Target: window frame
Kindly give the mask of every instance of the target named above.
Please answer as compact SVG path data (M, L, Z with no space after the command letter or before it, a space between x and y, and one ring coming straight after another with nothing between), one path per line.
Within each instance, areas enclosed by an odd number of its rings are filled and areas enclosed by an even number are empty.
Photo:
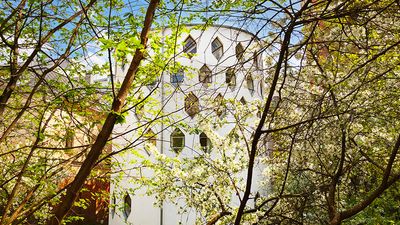
M216 105L215 110L217 116L220 117L226 113L226 109L224 103L224 97L221 93L217 93L219 94L215 97L214 101Z
M193 92L189 92L189 93L184 99L184 104L185 112L191 117L193 117L200 112L200 104L199 99Z
M170 137L170 146L171 150L178 154L179 153L182 151L185 145L185 135L179 128L175 128L171 134ZM181 146L175 146L173 145L177 142L173 141L177 139L181 139Z
M204 84L208 84L212 83L212 72L210 68L205 64L200 68L199 73L199 82Z
M189 58L192 58L195 53L196 55L197 51L197 43L194 38L190 35L185 39L183 47L183 52L187 54L188 54ZM189 43L194 43L190 45ZM188 42L189 41L191 42Z
M244 56L245 50L242 44L241 43L240 41L236 46L235 49L235 54L236 58L238 61L242 61L244 60Z
M246 85L248 90L252 93L256 92L255 91L254 83L254 79L252 78L251 74L247 74L249 75L246 75Z
M226 82L229 87L236 87L236 76L235 72L233 68L228 68L225 74L225 84ZM228 78L229 76L229 80Z
M201 147L203 151L207 153L208 152L211 150L212 146L211 140L208 137L204 132L201 132L199 135L199 142Z
M211 51L214 56L217 60L220 60L222 57L224 53L224 47L222 42L221 41L217 36L211 43ZM214 48L214 43L218 43L219 45L219 47Z
M242 105L246 105L247 103L246 98L245 100L244 96L242 96L239 101Z
M127 218L128 220L130 213L131 215L132 207L132 200L129 193L126 193L125 197L123 199L123 205L124 203L123 210L123 214L126 220Z
M170 76L170 82L173 84L179 84L184 82L185 73L184 72L182 69L180 69L175 73L171 73Z

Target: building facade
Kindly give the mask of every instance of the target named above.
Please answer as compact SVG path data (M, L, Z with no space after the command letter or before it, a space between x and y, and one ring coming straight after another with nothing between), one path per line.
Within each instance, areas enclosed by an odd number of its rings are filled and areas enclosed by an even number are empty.
M255 126L259 112L256 104L261 104L266 86L264 80L261 43L256 36L244 30L226 26L214 26L204 27L192 25L187 25L186 31L178 34L175 56L170 63L180 65L177 69L163 71L161 77L149 83L148 87L140 89L142 96L151 96L156 103L152 106L139 106L127 116L125 123L116 128L117 134L113 142L113 150L117 152L129 145L151 160L153 156L146 148L146 143L155 146L160 153L170 157L188 158L201 154L208 154L213 155L212 143L205 132L190 132L179 124L185 123L186 127L195 127L204 120L224 120L223 125L213 130L222 137L228 135L235 127L238 120L234 112L237 105L241 107L250 107L252 115L244 122L250 129ZM109 224L162 225L187 224L194 224L198 215L195 211L187 210L183 213L179 211L180 205L185 205L184 199L178 204L162 203L161 207L155 206L156 196L146 194L146 188L133 184L130 180L138 176L151 178L154 174L149 170L141 169L139 174L130 169L138 162L135 154L125 153L114 158L114 162L118 165L123 173L115 173L111 186L111 208L109 218ZM148 123L150 111L158 115L168 115L168 123L161 122ZM168 37L176 35L171 28L166 28L161 31L161 37ZM257 179L261 179L262 168L257 169L253 188L257 189ZM126 72L126 66L122 65L117 68L117 79ZM138 137L130 133L134 129L141 130L142 135ZM226 101L232 106L227 107Z

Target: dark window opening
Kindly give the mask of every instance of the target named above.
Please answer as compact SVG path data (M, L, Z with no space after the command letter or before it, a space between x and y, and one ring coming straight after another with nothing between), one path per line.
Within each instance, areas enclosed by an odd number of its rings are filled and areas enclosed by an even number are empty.
M233 68L229 68L226 73L226 83L227 83L229 87L235 87L236 85L236 76Z
M244 60L243 59L244 53L244 49L241 43L238 43L236 46L235 50L236 56L236 58L240 61Z
M130 195L129 196L128 192L124 198L124 211L123 211L125 219L127 219L129 216L131 212L131 205L132 203Z
M179 72L173 73L170 75L170 79L171 83L182 83L184 80L184 71L182 70L177 71Z
M200 144L203 150L204 151L206 152L210 150L211 148L211 141L203 131L199 136L199 138Z
M196 95L193 94L193 92L190 92L185 98L185 110L188 114L188 115L192 117L196 115L200 111L199 100Z
M212 73L210 69L205 65L203 65L200 70L199 77L199 81L202 83L211 83L212 81Z
M244 97L241 97L240 102L241 104L246 105L247 103Z
M183 51L189 55L189 58L191 58L197 51L196 41L190 36L184 41L184 44Z
M250 91L251 92L253 93L255 89L254 88L254 82L251 75L247 75L246 77L246 81L247 87Z
M217 59L218 60L222 57L223 53L223 45L219 39L217 38L215 38L211 44L212 49L212 53Z
M215 111L218 117L223 116L221 115L225 114L225 109L224 102L224 98L220 92L215 99L215 102L216 106Z
M176 128L172 133L170 137L171 141L170 139L171 148L174 152L179 153L183 148L185 144L185 136L183 132L178 128Z

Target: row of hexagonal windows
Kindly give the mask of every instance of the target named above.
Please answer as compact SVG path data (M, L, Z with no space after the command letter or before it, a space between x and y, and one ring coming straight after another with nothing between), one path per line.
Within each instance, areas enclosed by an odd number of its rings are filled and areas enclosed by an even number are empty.
M212 81L212 72L207 65L204 65L200 68L199 73L199 81L202 83L211 83ZM236 85L236 76L235 72L233 68L228 68L225 74L225 83L230 87L235 87ZM171 73L170 78L170 82L176 84L182 83L184 80L185 75L183 70L180 70L176 73ZM247 86L249 90L254 91L254 83L253 79L251 75L246 75L246 80Z
M190 58L194 55L193 54L197 53L197 44L195 40L189 35L185 40L184 43L183 52L187 53ZM214 56L215 56L217 60L221 59L224 53L224 48L222 43L217 36L211 43L211 51ZM245 50L242 44L240 42L236 45L235 50L235 55L237 59L237 60L242 61L244 60L244 56ZM261 55L259 52L255 51L253 56L254 64L255 64L258 69L260 65L260 61L259 56Z
M178 154L184 148L185 144L185 134L178 128L177 128L171 133L170 138L170 145L172 150ZM128 218L131 212L131 208L132 200L128 192L126 194L123 200L124 202L123 210L123 214L126 220ZM204 132L202 132L199 136L199 140L201 148L206 152L210 150L212 145L210 140ZM156 142L157 138L155 133L150 129L143 135L146 137L150 144L156 145ZM112 199L112 215L113 217L115 213L116 201L115 196L113 196Z
M175 128L175 130L171 133L170 138L170 146L173 151L177 153L178 153L184 148L185 144L185 135L179 128ZM204 132L203 132L199 134L199 142L202 149L206 152L210 150L212 145L210 140ZM148 142L153 145L156 146L157 138L157 136L150 128L144 135Z
M193 92L189 92L189 94L185 96L184 103L184 108L186 113L191 117L193 117L200 112L200 103L198 98ZM214 101L217 106L214 110L217 116L220 117L225 113L224 102L224 98L220 92L215 98ZM136 107L135 112L136 115L139 120L142 118L143 114L143 109L144 105L141 105ZM239 102L244 105L248 103L247 102L244 97L243 95L239 101Z

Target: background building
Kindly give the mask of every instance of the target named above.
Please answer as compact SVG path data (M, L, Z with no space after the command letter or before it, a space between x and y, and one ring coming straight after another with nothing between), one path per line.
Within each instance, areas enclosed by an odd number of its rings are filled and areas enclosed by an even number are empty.
M130 113L126 119L126 123L118 127L116 131L119 135L113 142L113 150L117 151L142 137L141 145L133 146L151 159L152 155L146 148L145 143L155 145L160 153L171 157L178 156L183 158L205 153L213 155L212 144L206 133L200 131L195 134L178 125L183 122L189 127L193 127L203 120L225 119L224 125L214 131L223 136L229 134L238 122L238 118L233 115L235 104L241 107L254 107L252 111L252 119L242 122L247 124L250 128L255 126L258 112L256 103L261 102L264 92L264 81L261 45L257 37L245 30L226 26L212 26L204 28L187 24L188 32L179 34L176 51L177 57L171 63L181 66L173 71L164 71L158 80L150 82L147 88L140 88L143 96L149 95L158 102L156 106L137 106L135 111ZM146 188L133 185L129 180L137 176L146 176L151 179L152 173L144 168L140 170L140 174L130 169L135 167L136 155L127 153L114 158L114 162L125 172L115 174L114 180L119 180L118 186L112 183L111 187L112 199L109 220L110 224L121 224L130 223L144 225L154 225L193 224L198 213L190 210L183 214L178 215L179 206L164 202L160 208L154 206L155 196L149 196L145 194ZM164 122L147 125L139 129L144 134L139 138L128 132L152 116L146 115L156 108L164 115L170 115L168 126ZM127 66L121 65L117 70L117 80L126 73ZM172 29L166 28L161 31L161 37L168 37L174 34ZM256 178L261 175L261 168L255 172ZM257 181L253 187L257 191ZM231 102L230 106L224 102Z

